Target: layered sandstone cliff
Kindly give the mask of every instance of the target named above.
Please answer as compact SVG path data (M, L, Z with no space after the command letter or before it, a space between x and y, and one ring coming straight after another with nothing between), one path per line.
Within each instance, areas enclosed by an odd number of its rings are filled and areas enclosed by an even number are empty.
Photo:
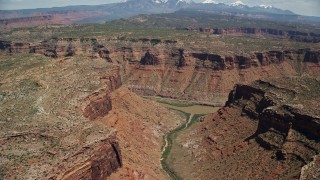
M303 73L316 74L320 73L319 68L320 52L316 49L304 49L277 51L253 52L248 52L245 54L222 54L204 53L196 49L188 48L180 48L176 42L163 42L152 39L145 39L135 43L124 42L122 46L111 44L95 38L54 38L49 40L38 43L23 43L4 41L0 41L0 50L1 54L33 53L55 58L69 57L80 55L92 58L100 58L120 66L121 75L124 80L124 85L136 93L144 95L154 95L200 102L204 104L222 105L226 101L228 94L236 83L243 82L249 83L260 78L292 76ZM155 45L151 44L159 43Z

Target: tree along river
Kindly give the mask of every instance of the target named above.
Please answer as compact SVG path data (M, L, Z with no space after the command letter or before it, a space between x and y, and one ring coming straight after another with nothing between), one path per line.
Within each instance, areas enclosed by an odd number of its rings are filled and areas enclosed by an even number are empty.
M186 117L186 121L181 125L164 136L165 145L164 146L162 150L162 155L160 161L162 165L163 168L172 179L181 179L167 163L167 159L170 153L172 146L174 142L173 137L174 139L175 135L189 127L195 122L202 116L206 114L210 114L215 112L221 107L216 107L200 105L193 105L187 106L183 105L181 106L177 105L177 106L170 104L159 102L162 105L168 108L178 111L182 112Z

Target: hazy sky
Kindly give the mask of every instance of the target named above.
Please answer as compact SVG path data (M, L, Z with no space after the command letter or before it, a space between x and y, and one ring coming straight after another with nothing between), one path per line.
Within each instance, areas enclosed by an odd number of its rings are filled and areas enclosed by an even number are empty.
M109 3L120 2L124 0L0 0L0 9L25 9L45 7L54 7L72 5L90 5L105 4ZM250 6L258 5L262 4L271 5L283 9L287 9L292 11L298 14L314 16L320 16L320 0L243 0L241 1ZM235 2L237 0L215 0L216 2L229 3ZM200 2L205 0L193 0L196 2Z

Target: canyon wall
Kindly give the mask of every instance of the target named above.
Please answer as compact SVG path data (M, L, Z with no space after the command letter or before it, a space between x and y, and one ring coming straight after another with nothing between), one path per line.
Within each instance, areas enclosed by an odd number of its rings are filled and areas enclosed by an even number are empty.
M112 104L110 94L117 89L122 85L120 73L120 69L118 68L113 68L115 69L108 70L108 72L104 74L100 77L101 84L105 84L105 87L100 89L94 93L89 96L85 98L85 104L86 104L83 110L83 115L91 120L95 120L99 117L103 117L108 114L108 112L112 110Z
M70 155L63 158L61 162L55 166L53 166L53 171L49 172L48 179L53 179L72 180L77 179L104 180L119 168L122 166L122 160L120 148L116 137L116 133L114 132L111 134L103 134L101 129L98 134L89 136L91 142L86 143L79 149L68 152Z
M175 169L176 174L184 178L186 177L194 179L232 179L236 178L245 179L319 179L319 157L320 150L319 135L320 124L319 103L319 97L320 79L312 77L306 76L300 77L275 78L260 80L248 85L237 85L230 95L225 107L222 108L216 113L206 116L188 130L177 137L177 143L181 145L184 159L177 157L175 161L172 165ZM190 165L182 167L180 164L186 161Z
M227 98L228 94L236 83L241 82L251 82L255 80L267 77L280 77L296 75L301 73L320 74L319 70L320 54L319 50L303 49L279 51L251 52L244 54L234 54L226 55L205 53L190 49L178 48L174 42L155 42L155 40L137 42L134 46L116 46L112 44L102 43L97 39L91 38L55 38L38 43L23 43L0 41L0 52L5 54L28 53L42 54L46 56L55 58L60 57L70 57L76 55L81 55L93 58L101 58L109 62L119 65L122 77L126 86L133 91L142 95L154 95L200 102L204 104L219 105L223 105ZM149 43L161 43L156 46L150 46Z

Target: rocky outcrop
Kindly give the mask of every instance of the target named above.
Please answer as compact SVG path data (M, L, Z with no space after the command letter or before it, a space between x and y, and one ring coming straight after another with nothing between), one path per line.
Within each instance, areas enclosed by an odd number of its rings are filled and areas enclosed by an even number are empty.
M116 138L116 134L115 133L111 134L104 134L109 138L98 139L92 143L85 144L82 148L77 150L73 152L69 152L70 155L65 157L61 163L55 167L53 171L48 175L50 179L55 180L53 179L70 180L77 179L104 180L119 168L123 165L122 164L120 149ZM84 158L80 158L78 154L83 154ZM102 132L100 132L96 138L101 135Z
M100 76L100 80L105 86L105 87L92 94L85 99L85 108L83 109L83 113L85 117L89 118L91 120L95 120L96 118L105 116L108 112L112 110L112 104L110 96L110 93L117 89L118 88L122 85L121 81L120 70L119 68L116 68L112 70L109 70L106 74L101 77Z
M220 29L214 28L199 28L199 31L213 34L228 35L254 35L261 36L259 35L268 36L278 36L292 40L300 42L319 43L320 41L320 34L313 33L309 33L297 31L287 30L283 30L264 28L248 28L244 27L242 28L224 28ZM190 30L196 30L194 29L187 29Z
M156 56L152 54L148 51L144 56L144 57L141 58L140 64L143 65L159 65L160 61L159 60Z

